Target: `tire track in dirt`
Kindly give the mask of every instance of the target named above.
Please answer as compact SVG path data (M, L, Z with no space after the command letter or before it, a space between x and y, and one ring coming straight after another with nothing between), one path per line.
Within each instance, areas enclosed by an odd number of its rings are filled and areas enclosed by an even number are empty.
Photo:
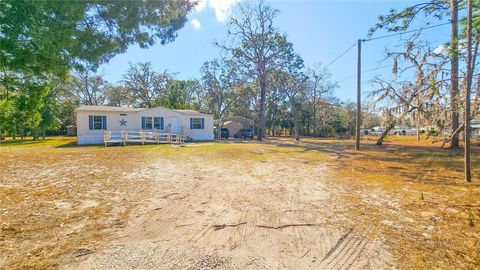
M169 241L173 239L180 240L197 242L207 227L205 224L211 212L197 213L195 207L195 201L199 200L202 201L206 200L202 195L213 188L207 181L193 186L190 190L182 192L189 195L179 195L179 199L169 198L163 203L161 209L155 212L154 216L149 219L142 227L133 228L136 233L132 235L132 239L143 239L154 242ZM204 230L198 230L199 226Z
M325 255L316 269L323 269L340 270L355 269L362 268L362 264L357 260L368 244L367 236L370 230L363 234L356 233L353 229L350 229L339 238L337 242Z

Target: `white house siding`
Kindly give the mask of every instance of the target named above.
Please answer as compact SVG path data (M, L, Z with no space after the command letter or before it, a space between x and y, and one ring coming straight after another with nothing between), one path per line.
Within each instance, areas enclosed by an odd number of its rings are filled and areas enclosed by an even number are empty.
M186 117L182 118L185 124L188 128L186 134L186 135L195 140L200 140L204 141L213 140L214 138L214 133L213 129L214 123L213 116L211 115L206 114L196 115L188 115L187 113ZM204 118L204 129L190 129L190 118Z
M471 120L471 128L473 136L480 137L480 119L473 119L475 120Z
M179 123L179 132L184 134L195 140L213 140L213 116L209 114L205 114L197 112L189 113L173 110L161 107L146 109L121 108L116 107L89 106L85 106L77 108L77 128L78 144L103 144L103 138L104 130L89 130L89 115L106 116L107 127L106 130L113 131L142 131L142 125L141 121L142 117L164 117L164 126L163 130L144 130L146 131L169 132L169 124L171 124L172 118L177 118ZM190 118L204 118L204 129L190 129ZM126 120L126 126L121 126L121 120Z

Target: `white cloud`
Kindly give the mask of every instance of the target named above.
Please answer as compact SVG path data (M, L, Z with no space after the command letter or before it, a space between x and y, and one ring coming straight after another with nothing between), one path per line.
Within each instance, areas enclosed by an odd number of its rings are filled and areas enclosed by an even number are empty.
M201 28L201 24L199 20L197 19L193 19L191 22L192 25L195 30L199 30Z
M225 21L230 15L232 9L234 5L240 1L241 0L209 0L209 7L213 9L214 9L216 17L217 20L221 22Z
M195 3L195 8L194 6L195 11L200 12L204 10L207 5L214 10L217 21L222 22L226 21L230 15L233 7L241 0L189 0L193 3Z
M447 45L443 44L439 45L437 48L436 47L433 51L434 54L441 55L447 55L448 53L448 51L449 47Z

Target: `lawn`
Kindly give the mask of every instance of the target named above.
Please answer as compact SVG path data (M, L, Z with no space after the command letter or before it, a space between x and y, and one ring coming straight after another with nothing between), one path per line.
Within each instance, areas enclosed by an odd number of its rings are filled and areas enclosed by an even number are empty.
M480 264L480 159L479 147L473 150L473 183L464 183L462 173L462 151L443 150L430 141L417 142L392 137L382 146L375 146L373 139L365 139L361 152L353 151L351 140L318 139L304 138L298 144L289 138L269 139L264 143L248 142L198 143L182 147L166 145L131 146L123 147L77 146L71 138L59 138L42 141L9 141L0 143L0 254L0 268L112 268L155 267L173 269L323 269L361 268L372 269L397 267L403 269L476 269Z

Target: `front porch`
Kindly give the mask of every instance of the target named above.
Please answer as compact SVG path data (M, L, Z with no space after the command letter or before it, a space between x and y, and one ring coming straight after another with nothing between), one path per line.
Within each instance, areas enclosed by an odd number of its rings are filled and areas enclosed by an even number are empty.
M186 141L187 137L186 135L174 133L159 133L155 132L135 131L104 131L104 143L106 147L110 144L122 144L125 146L129 143L141 143L142 145L147 144L182 144Z

